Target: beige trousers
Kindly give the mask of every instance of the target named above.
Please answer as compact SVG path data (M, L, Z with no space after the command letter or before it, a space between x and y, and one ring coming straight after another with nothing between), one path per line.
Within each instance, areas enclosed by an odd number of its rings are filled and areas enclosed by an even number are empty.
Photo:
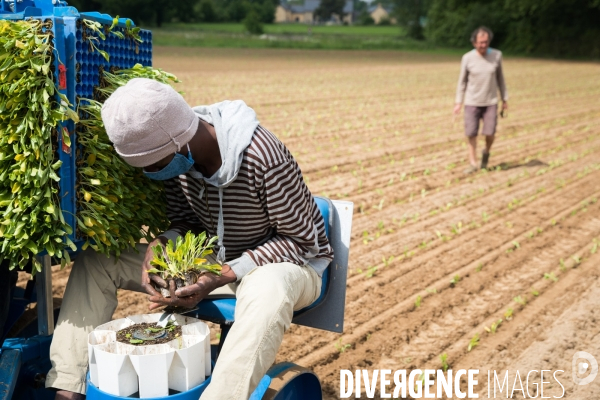
M318 298L321 288L321 279L311 267L285 263L263 265L254 269L241 280L236 292L235 322L226 339L208 387L202 396L202 400L226 400L248 399L274 360L282 341L284 332L290 326L294 311L308 306ZM89 249L81 253L75 262L69 278L50 350L51 368L46 380L46 386L85 394L88 363L87 346L87 334L97 326L110 320L117 306L117 288L143 292L141 285L141 267L147 245L139 244L137 248L139 253L133 251L125 252L116 260L97 253Z

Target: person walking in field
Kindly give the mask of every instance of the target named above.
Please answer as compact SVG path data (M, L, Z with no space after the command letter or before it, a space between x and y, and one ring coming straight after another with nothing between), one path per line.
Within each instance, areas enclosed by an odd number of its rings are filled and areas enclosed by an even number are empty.
M165 306L193 307L215 289L233 283L237 299L235 321L224 343L208 387L201 396L201 400L247 400L274 361L285 331L290 326L294 311L312 304L320 295L322 274L333 258L333 250L326 237L324 220L302 176L301 170L285 145L259 123L253 110L240 100L191 108L172 87L149 79L136 78L115 91L102 106L102 118L109 138L118 154L133 167L142 168L149 178L163 181L166 198L165 209L171 224L169 229L148 245L138 243L137 250L124 252L117 258L109 258L88 248L79 255L70 274L50 351L51 367L45 386L57 389L56 399L84 399L88 364L87 338L90 331L100 324L110 321L117 305L117 289L125 289L149 293L150 310ZM189 231L197 234L203 231L210 237L218 236L216 261L222 264L221 275L203 273L195 284L178 289L151 273L152 247L184 235ZM150 282L170 290L170 297L164 298Z
M484 121L481 133L485 138L485 148L482 152L480 169L486 169L489 161L491 148L495 138L498 110L498 90L502 100L502 114L508 109L508 96L502 68L502 52L489 47L493 37L492 31L485 27L479 27L472 33L471 39L474 49L462 56L461 68L457 87L454 114L459 115L464 102L464 121L465 131L468 141L470 166L464 172L468 174L473 173L479 169L476 151L480 120Z

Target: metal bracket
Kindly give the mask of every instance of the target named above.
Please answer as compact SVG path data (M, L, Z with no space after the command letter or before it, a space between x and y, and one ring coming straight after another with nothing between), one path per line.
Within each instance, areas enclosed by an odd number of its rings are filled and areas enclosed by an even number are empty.
M54 315L52 289L52 279L51 258L48 254L41 256L36 256L37 261L42 264L42 271L36 274L37 307L38 319L38 334L42 336L48 336L53 334L54 330Z

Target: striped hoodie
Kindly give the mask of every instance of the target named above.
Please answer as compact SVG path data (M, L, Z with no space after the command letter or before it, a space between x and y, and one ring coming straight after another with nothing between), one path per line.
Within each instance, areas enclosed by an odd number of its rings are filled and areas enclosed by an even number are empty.
M289 262L299 265L309 264L320 276L333 258L333 251L326 237L324 221L312 196L305 184L299 167L291 154L282 142L256 121L256 127L249 138L249 145L240 150L239 167L234 179L221 187L194 170L164 183L167 201L167 215L171 222L169 230L162 235L172 239L189 231L197 233L205 230L211 237L220 233L218 252L235 273L238 281L253 268L272 263ZM220 122L200 113L200 117L215 126L222 155L224 143L219 136L226 134ZM251 109L242 102L229 102L242 104L246 112Z

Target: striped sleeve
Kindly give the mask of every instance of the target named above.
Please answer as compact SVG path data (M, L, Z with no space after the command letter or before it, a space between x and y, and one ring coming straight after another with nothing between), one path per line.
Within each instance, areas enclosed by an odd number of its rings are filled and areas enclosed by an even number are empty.
M310 192L303 180L301 172L292 155L281 151L278 162L267 165L256 171L256 183L271 226L275 228L276 234L261 245L244 253L240 259L230 263L239 280L254 267L272 263L289 262L299 265L309 264L321 275L324 270L333 258L333 251L326 237L324 221Z
M170 222L169 229L160 235L174 241L179 236L183 236L189 231L198 234L205 230L197 216L189 204L186 197L183 192L179 178L175 178L164 181L164 186L166 197L166 215Z

